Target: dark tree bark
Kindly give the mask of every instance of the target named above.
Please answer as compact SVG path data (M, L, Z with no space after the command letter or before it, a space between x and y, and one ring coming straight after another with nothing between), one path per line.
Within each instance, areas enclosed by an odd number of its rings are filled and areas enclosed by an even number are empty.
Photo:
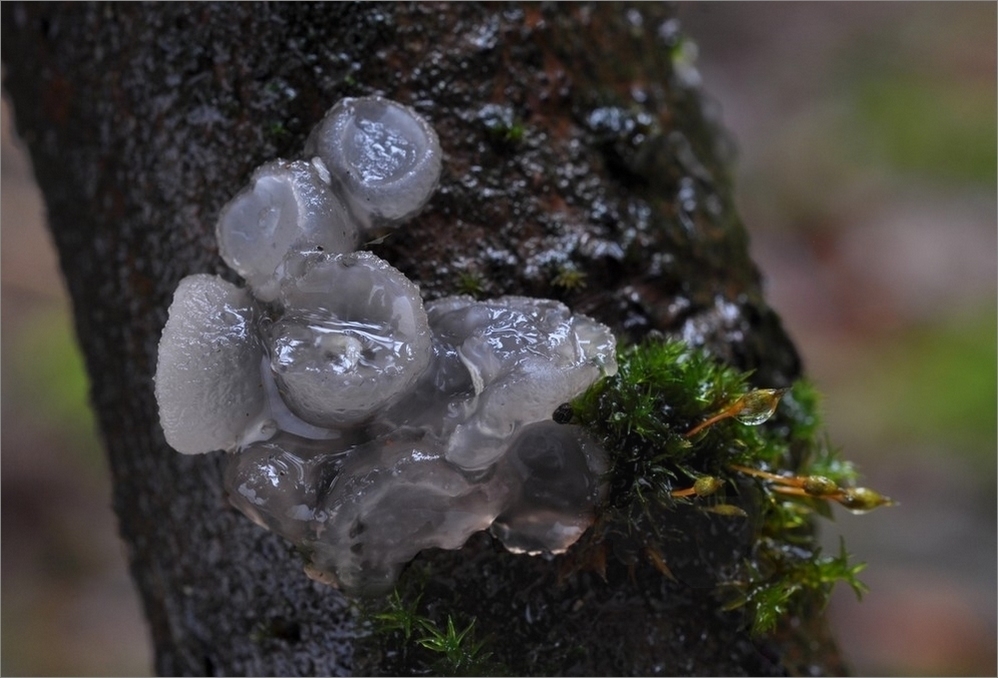
M235 281L218 256L213 229L218 211L263 160L297 155L311 126L341 97L380 93L415 107L436 126L446 155L441 187L421 217L372 249L420 284L428 300L477 284L485 296L511 293L554 298L610 324L622 339L635 340L656 329L706 346L766 386L785 386L800 372L797 354L760 294L759 275L747 255L746 236L733 207L721 132L704 116L697 92L676 75L671 56L679 38L673 9L662 5L302 4L2 4L2 54L19 132L30 149L74 307L76 329L91 375L93 400L113 470L115 510L156 646L155 668L162 674L350 674L400 670L394 659L367 647L347 600L337 591L308 581L291 546L230 509L221 486L222 454L184 457L165 445L152 388L157 346L173 291L183 275L217 272ZM483 536L459 551L421 555L435 575L427 591L476 616L484 632L521 639L514 648L498 644L497 657L511 671L604 674L774 674L842 671L821 615L793 620L768 638L750 637L738 613L721 613L709 591L670 581L648 568L608 568L607 581L584 573L557 580L558 561L497 553ZM572 270L585 274L585 287L570 284Z

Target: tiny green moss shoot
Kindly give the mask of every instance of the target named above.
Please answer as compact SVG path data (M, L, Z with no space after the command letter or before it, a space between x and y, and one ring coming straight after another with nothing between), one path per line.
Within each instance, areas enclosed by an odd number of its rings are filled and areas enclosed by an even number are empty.
M474 271L462 271L458 277L456 288L459 294L466 294L476 298L481 298L484 292L485 282L482 276L478 273Z
M850 565L844 545L836 557L823 556L817 545L811 518L815 512L830 517L829 498L857 511L892 503L872 491L851 487L857 476L851 463L841 460L824 436L817 412L818 395L807 381L799 381L789 390L752 389L748 374L724 365L705 352L676 341L652 341L619 350L617 375L602 379L560 413L560 420L584 425L602 444L609 454L608 496L595 525L577 547L583 552L601 548L636 563L640 557L669 577L669 532L663 527L677 524L676 514L693 508L724 520L751 520L753 548L717 578L716 589L724 609L746 609L749 626L758 634L771 630L782 617L817 599L823 605L836 581L845 581L860 595L865 588L855 577L863 565ZM579 560L603 562L605 555L588 555ZM858 503L871 495L869 501L857 510Z
M432 675L451 676L480 675L508 675L503 666L493 660L492 653L486 649L490 638L480 638L475 629L476 619L472 618L466 623L458 623L451 614L433 610L438 606L423 604L420 577L407 579L407 584L400 586L380 604L362 604L361 613L369 624L372 631L385 641L385 645L396 648L403 653L403 664L418 666Z
M566 291L576 291L586 288L586 274L573 266L568 265L564 265L559 267L551 282L553 286L558 287Z

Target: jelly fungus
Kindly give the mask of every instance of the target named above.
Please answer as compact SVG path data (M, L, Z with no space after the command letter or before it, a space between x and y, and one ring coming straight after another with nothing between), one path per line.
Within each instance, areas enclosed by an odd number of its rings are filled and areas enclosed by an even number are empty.
M383 97L344 98L334 106L311 134L306 144L306 153L321 158L338 188L359 220L369 225L379 222L396 222L410 218L424 206L434 191L441 171L441 150L435 130L411 109Z
M344 206L330 189L328 175L321 163L277 160L259 167L252 175L250 184L223 208L216 229L220 254L228 265L245 279L257 298L264 301L272 301L276 296L279 281L287 274L288 257L298 252L312 250L333 253L348 252L355 249L359 238L357 226L349 217Z
M513 553L563 553L592 524L607 464L604 451L578 427L552 421L554 411L616 368L615 338L607 327L554 301L519 297L477 301L464 295L423 304L418 286L373 253L354 251L365 232L411 219L429 200L441 174L441 151L434 129L412 109L381 97L345 99L333 107L308 138L304 160L274 160L255 170L248 185L222 209L216 231L220 254L247 283L246 289L204 273L184 278L176 291L159 347L155 391L166 441L183 454L229 451L223 480L232 504L254 522L291 540L305 556L308 576L361 595L388 592L404 565L424 548L458 549L474 533L488 529Z

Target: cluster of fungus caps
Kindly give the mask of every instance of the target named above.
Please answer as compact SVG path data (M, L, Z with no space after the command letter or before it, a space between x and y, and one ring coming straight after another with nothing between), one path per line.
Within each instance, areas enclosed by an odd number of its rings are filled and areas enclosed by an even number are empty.
M487 529L511 551L531 554L564 552L586 530L603 491L604 452L577 427L552 422L553 411L615 368L615 339L607 327L552 300L509 296L486 301L455 295L424 304L416 284L371 252L356 251L361 241L413 217L430 198L440 175L442 153L433 127L411 109L382 97L341 99L306 140L305 160L274 160L256 169L247 187L222 208L216 235L223 260L245 280L244 288L207 273L184 277L175 293L159 348L155 387L165 439L177 451L189 454L228 450L224 480L231 503L252 520L292 541L305 556L308 575L360 595L389 591L403 566L425 548L459 549L473 533Z

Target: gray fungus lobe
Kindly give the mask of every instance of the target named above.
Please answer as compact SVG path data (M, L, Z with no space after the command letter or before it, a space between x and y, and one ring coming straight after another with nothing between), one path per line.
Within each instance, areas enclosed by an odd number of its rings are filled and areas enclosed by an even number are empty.
M224 482L233 505L258 524L289 539L304 553L308 575L354 594L379 594L390 590L403 566L425 548L458 549L473 533L487 529L513 553L562 553L586 531L602 492L605 453L577 427L552 422L552 412L615 369L615 339L607 327L552 300L517 297L479 301L467 296L446 297L424 305L418 286L373 253L355 251L361 237L412 218L429 201L440 175L442 153L434 129L410 108L380 97L340 100L312 132L302 160L275 160L256 169L248 185L221 210L216 232L222 257L247 283L244 289L209 274L187 276L177 289L161 339L156 376L156 394L166 441L182 454L228 451Z

